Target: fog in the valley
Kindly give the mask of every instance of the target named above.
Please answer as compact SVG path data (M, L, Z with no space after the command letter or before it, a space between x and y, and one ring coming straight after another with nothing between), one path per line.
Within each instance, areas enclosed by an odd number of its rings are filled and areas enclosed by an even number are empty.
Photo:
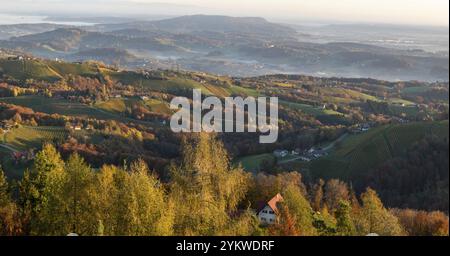
M347 0L343 1L321 0L316 1L296 0L184 0L175 0L160 2L141 0L82 0L78 1L56 0L20 0L12 1L0 0L0 48L19 50L44 58L56 58L69 61L99 60L109 64L115 63L128 68L178 68L238 76L251 76L277 73L308 74L318 76L367 77L391 80L448 80L449 31L448 26L448 0L393 0Z

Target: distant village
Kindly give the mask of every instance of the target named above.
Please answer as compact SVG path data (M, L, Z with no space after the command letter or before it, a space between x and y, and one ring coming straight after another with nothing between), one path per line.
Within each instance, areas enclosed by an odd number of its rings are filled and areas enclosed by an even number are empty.
M275 150L273 153L274 156L279 159L283 159L290 156L294 158L302 161L309 162L313 160L315 160L328 155L326 151L321 148L311 148L311 149L303 151L301 151L298 149L290 151L281 149L282 150Z
M298 160L306 162L310 162L321 158L329 155L329 150L325 150L324 148L320 147L311 147L310 149L306 150L297 149L293 150L282 149L278 149L273 152L273 155L278 159L284 159L288 157L292 157L292 159ZM362 123L364 124L359 124L352 128L348 133L351 134L360 134L368 132L373 127L374 123ZM402 123L406 123L407 121L399 118L396 122Z

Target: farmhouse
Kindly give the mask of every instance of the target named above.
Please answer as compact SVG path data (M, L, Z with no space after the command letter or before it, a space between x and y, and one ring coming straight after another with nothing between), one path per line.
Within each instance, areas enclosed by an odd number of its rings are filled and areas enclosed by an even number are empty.
M282 198L281 194L277 194L276 196L272 198L269 202L266 203L258 213L258 218L262 224L272 225L276 223L277 224L279 211L278 212L277 204L282 201L283 201L283 196Z
M285 150L275 150L273 153L275 157L282 158L286 157L289 153L289 151Z
M72 130L79 131L83 130L83 129L82 125L76 124L72 124L68 127Z
M360 127L360 128L362 132L366 132L370 130L371 127L370 124L366 123L364 125L363 123Z
M327 152L321 149L318 149L314 151L313 154L312 154L314 158L320 158L327 155Z
M320 148L318 149L312 148L306 152L307 153L302 156L306 158L304 159L309 159L310 162L313 159L317 159L325 156L329 154L324 150Z

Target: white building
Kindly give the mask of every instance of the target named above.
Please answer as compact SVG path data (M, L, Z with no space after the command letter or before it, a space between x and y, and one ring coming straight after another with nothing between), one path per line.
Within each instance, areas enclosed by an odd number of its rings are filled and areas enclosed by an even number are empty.
M276 150L273 152L274 156L275 156L279 158L283 158L289 155L289 151L285 150Z
M278 216L279 212L277 207L277 203L283 201L283 197L279 194L278 194L268 202L266 204L258 213L258 218L262 224L271 225L276 224L278 220Z

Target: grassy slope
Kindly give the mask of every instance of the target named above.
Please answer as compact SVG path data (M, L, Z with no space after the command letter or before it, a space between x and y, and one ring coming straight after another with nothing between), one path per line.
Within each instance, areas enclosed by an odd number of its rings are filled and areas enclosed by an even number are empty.
M374 96L370 95L353 90L348 89L336 88L321 88L320 90L324 95L334 95L333 97L329 96L328 96L329 102L332 102L336 100L339 102L344 102L349 103L355 101L355 100L364 101L370 100L375 101L380 101ZM323 97L327 98L327 96Z
M96 109L84 104L79 103L71 102L61 99L48 98L41 96L22 96L16 97L0 98L0 102L3 102L16 105L27 107L32 109L37 112L40 112L50 114L59 114L63 115L90 118L88 117L102 119L104 120L113 118L110 114L104 113Z
M0 59L0 70L5 74L16 79L23 81L30 79L40 80L52 82L60 79L61 75L56 72L42 61L26 60L14 60Z
M156 113L165 114L169 115L173 113L173 112L170 108L169 104L163 101L154 99L149 99L144 102L145 106L146 106L150 109L149 110Z
M126 108L131 108L133 104L139 104L145 107L150 111L156 113L169 115L173 112L170 109L169 104L163 101L155 99L142 100L135 98L120 98L118 99L111 99L107 101L101 102L96 105L96 107L102 110L113 113L118 114L122 114L128 109Z
M123 84L130 85L147 88L153 90L157 91L166 92L176 91L190 89L201 89L203 94L208 95L212 95L214 94L201 84L191 80L179 78L172 78L168 80L156 80L148 79L137 73L129 72L123 72L119 73L115 72L104 72L105 74L110 76L113 79Z
M48 142L62 141L68 137L69 133L64 127L39 127L24 126L11 130L8 134L3 134L0 139L0 143L5 144L9 147L19 151L23 151L32 148L39 149L43 143ZM7 176L12 179L21 179L25 170L30 167L31 163L16 163L12 160L11 155L12 151L8 148L0 147L0 164L3 166ZM75 134L86 138L93 143L100 143L104 140L104 136L101 133L88 131L76 131Z
M43 143L48 142L52 142L55 140L61 140L65 139L68 133L64 128L60 127L34 127L24 126L19 128L15 129L8 133L3 136L3 142L19 150L25 150L29 148L39 148Z
M262 154L260 155L254 155L240 158L235 160L236 163L241 164L243 168L247 171L256 171L260 170L261 166L261 165L265 160L270 161L275 159L274 155L272 154Z
M128 103L126 99L110 99L110 100L96 104L96 107L109 112L118 113L122 113L126 111Z
M57 72L61 75L69 74L85 76L94 76L98 74L97 69L94 65L91 65L87 63L79 64L60 62L54 62L48 61L47 63L50 68Z
M99 73L96 65L88 63L79 64L45 60L14 60L0 59L0 70L6 75L21 81L25 81L27 79L33 79L39 81L43 81L54 82L68 75L78 75L88 77L92 77L102 75L102 73ZM113 72L106 68L105 71Z
M297 103L290 102L281 100L279 103L290 108L301 110L307 114L315 116L328 115L342 115L341 113L331 110L324 109L320 108L317 108L310 105Z

